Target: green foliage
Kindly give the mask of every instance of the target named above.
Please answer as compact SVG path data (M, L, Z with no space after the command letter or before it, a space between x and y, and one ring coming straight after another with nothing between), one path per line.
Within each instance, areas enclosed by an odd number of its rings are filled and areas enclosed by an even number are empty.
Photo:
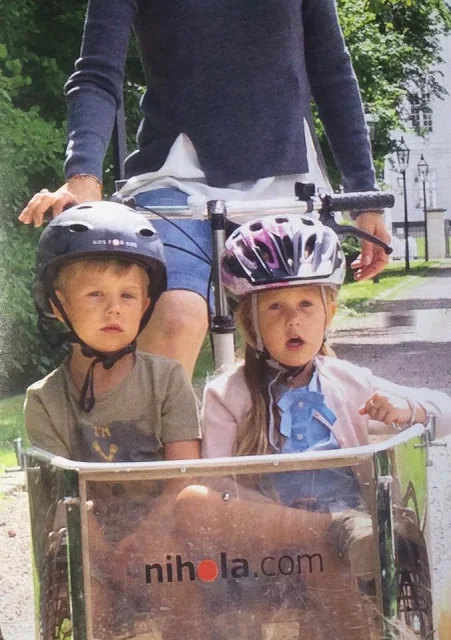
M2 461L1 452L12 451L14 446L14 439L21 437L23 441L22 443L24 447L29 445L28 438L24 427L23 412L24 396L20 395L7 398L0 401L0 465ZM10 458L8 465L12 462Z
M346 263L346 271L345 282L351 282L354 280L354 276L353 271L351 267L351 263L357 258L360 252L360 245L359 241L355 238L351 236L346 236L341 242L341 246L345 255Z
M37 330L36 316L30 294L34 268L36 244L39 234L36 230L25 227L17 221L17 215L32 192L46 184L56 186L61 180L61 153L64 143L64 132L53 124L42 119L36 109L31 109L27 112L15 108L2 92L0 96L0 316L0 395L20 390L36 378L45 374L53 365L53 359ZM17 87L20 83L14 75L5 80L0 74L0 82Z

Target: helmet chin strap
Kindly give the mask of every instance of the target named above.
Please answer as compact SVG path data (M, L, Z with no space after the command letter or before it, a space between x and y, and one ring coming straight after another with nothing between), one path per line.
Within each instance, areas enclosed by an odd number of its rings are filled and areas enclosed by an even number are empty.
M91 347L82 340L75 331L56 293L53 289L49 294L49 298L61 315L63 320L69 331L64 336L64 340L81 345L81 354L88 358L95 358L90 364L80 392L80 406L82 410L88 413L92 410L95 404L94 381L94 370L97 364L101 363L106 371L111 369L118 360L127 355L136 351L136 337L130 344L123 348L114 352L102 352Z

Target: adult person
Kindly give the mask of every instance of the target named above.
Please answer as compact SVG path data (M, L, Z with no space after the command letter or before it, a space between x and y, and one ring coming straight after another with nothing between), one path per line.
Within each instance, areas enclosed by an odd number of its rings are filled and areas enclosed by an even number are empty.
M316 103L347 191L366 191L376 189L370 146L358 85L341 30L334 0L287 0L281 3L270 0L220 0L211 5L197 0L89 0L81 52L66 86L68 110L68 141L65 166L66 183L55 192L44 190L33 197L18 219L39 226L49 207L56 216L69 204L102 199L102 165L118 108L121 104L125 60L132 27L136 34L148 85L141 103L143 118L137 135L138 149L125 160L125 174L133 188L123 191L145 205L186 205L190 196L205 192L198 185L211 187L208 196L272 197L292 193L294 179L320 173L311 134L311 97ZM199 250L171 225L157 220L155 225L165 244L180 247L167 249L168 271L168 291L162 296L147 330L141 335L141 349L178 359L190 376L207 329L206 306L209 266L185 252ZM384 268L388 258L380 248L363 242L361 256L353 263L357 279L370 278ZM357 226L388 242L389 235L378 211L359 214ZM211 243L208 223L198 220L184 220L179 224L208 253Z

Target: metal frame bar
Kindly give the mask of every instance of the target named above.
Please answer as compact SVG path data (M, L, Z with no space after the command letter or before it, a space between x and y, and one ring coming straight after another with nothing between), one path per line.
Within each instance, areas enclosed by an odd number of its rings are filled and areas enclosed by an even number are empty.
M79 482L79 474L74 470L65 470L64 475L65 493L69 503L66 508L67 520L68 553L69 567L69 576L71 600L71 607L73 630L75 640L87 640L86 618L83 567L83 547L81 525Z
M29 449L27 454L41 459L58 468L78 471L85 479L99 479L103 473L119 478L122 471L127 478L136 477L141 478L145 474L148 479L158 478L162 479L184 477L188 478L200 475L213 475L253 473L267 473L281 471L316 469L330 467L332 463L338 468L371 460L373 455L392 448L415 437L421 438L425 431L425 426L417 424L381 442L358 447L336 450L297 454L273 454L258 456L245 456L233 458L218 458L153 462L119 463L93 463L76 461L56 456L36 447Z
M382 612L384 616L384 640L398 639L398 633L393 623L397 618L397 596L394 531L393 514L392 489L393 478L389 451L378 451L374 456L376 501L376 518L379 552L380 572L376 578L379 582L379 589L382 599Z

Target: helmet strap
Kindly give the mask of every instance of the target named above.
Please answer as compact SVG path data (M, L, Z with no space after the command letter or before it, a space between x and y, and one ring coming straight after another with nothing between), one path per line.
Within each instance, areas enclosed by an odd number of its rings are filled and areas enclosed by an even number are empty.
M251 295L251 305L252 323L255 333L255 347L258 357L266 351L267 352L263 342L259 326L258 311L258 293Z
M136 340L128 346L114 353L103 353L91 348L80 341L82 354L86 357L95 357L89 366L80 394L80 407L84 412L89 413L93 408L95 404L94 381L94 370L97 364L102 363L104 369L107 370L111 369L117 361L127 354L132 353L136 350Z

